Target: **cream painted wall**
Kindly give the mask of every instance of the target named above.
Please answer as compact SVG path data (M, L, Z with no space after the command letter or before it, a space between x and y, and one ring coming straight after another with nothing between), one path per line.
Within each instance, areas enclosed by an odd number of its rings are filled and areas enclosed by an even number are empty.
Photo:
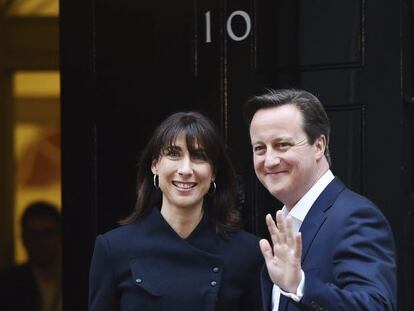
M26 206L31 202L38 200L45 200L53 203L61 207L60 136L60 120L56 118L56 113L51 113L47 109L42 111L45 115L41 124L37 121L39 117L34 117L32 122L25 112L24 122L20 122L19 113L24 113L18 109L15 109L14 143L15 173L15 201L14 218L15 252L14 257L16 263L21 263L28 259L21 241L20 218ZM22 99L30 99L37 98L41 100L33 103L42 109L41 99L56 99L55 104L59 105L59 72L17 72L14 76L14 93L15 103ZM36 111L36 106L29 110ZM53 107L54 111L60 107Z
M54 71L17 71L14 75L13 79L14 81L14 93L15 97L60 97L60 76L58 72Z
M7 14L10 15L15 15L22 16L20 15L41 16L57 16L59 11L59 0L13 0L12 6L8 9Z

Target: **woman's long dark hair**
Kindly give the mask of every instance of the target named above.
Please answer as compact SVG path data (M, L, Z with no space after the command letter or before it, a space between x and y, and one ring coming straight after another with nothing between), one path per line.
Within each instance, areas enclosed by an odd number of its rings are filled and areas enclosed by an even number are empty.
M210 220L215 223L217 231L225 235L230 232L238 230L241 226L240 213L236 206L237 194L237 184L233 166L227 154L225 145L218 131L214 126L212 122L203 115L197 112L178 112L170 116L157 127L142 153L138 164L137 183L137 199L135 207L132 213L120 222L122 224L129 224L141 217L150 209L157 205L161 206L161 198L160 191L156 189L153 184L153 175L151 171L151 166L154 160L158 159L164 149L174 145L175 140L179 134L184 133L186 138L186 143L190 154L194 152L197 146L202 146L212 167L215 176L216 190L213 194L204 196L204 209Z

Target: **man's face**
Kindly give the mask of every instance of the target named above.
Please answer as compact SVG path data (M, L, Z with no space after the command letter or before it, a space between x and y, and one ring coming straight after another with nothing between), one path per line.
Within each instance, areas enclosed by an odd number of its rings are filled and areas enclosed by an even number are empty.
M59 259L61 242L60 240L61 236L60 228L54 219L50 217L33 216L27 219L26 227L23 232L23 241L31 262L40 267L45 268L55 263Z
M253 151L254 166L256 174L258 178L271 194L291 209L319 178L318 161L323 157L324 147L324 141L323 137L316 140L314 144L309 144L305 133L302 128L303 120L302 114L297 107L291 104L281 106L257 110L251 122L250 129L250 134Z

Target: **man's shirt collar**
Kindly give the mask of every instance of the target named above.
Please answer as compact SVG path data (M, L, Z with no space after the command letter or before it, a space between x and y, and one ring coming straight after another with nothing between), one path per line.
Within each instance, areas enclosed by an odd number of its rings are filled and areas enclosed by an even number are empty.
M323 191L334 178L334 174L329 170L323 174L319 179L305 194L293 207L289 212L285 205L284 207L283 205L282 212L284 216L290 215L292 218L294 231L298 231L300 226L301 225L310 209L316 200Z

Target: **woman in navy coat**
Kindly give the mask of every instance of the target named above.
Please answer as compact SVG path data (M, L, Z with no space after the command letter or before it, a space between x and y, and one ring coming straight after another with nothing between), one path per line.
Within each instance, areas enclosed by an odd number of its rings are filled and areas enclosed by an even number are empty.
M234 171L220 136L209 120L199 113L174 113L156 129L140 158L137 181L137 200L134 212L122 221L123 226L97 237L90 272L89 310L112 310L203 311L221 310L232 311L246 310L253 311L261 309L260 292L260 270L263 264L263 259L259 249L258 238L242 230L239 212L236 206L237 191Z

